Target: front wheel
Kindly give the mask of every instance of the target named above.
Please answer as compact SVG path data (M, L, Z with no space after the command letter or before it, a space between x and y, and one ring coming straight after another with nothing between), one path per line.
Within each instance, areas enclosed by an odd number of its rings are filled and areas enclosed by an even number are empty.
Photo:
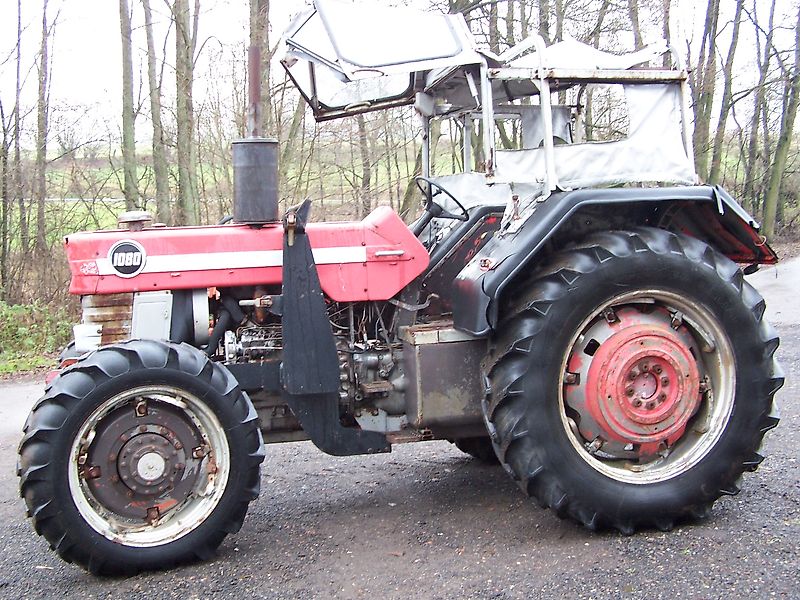
M524 491L546 506L591 528L612 527L629 534L639 527L671 528L675 522L688 517L703 517L719 495L737 493L741 472L755 469L763 458L758 451L764 433L778 423L772 396L784 382L773 356L779 340L763 319L764 301L745 281L737 266L700 241L645 227L636 231L600 233L553 257L509 303L493 350L486 362L488 388L484 411L497 453Z
M19 458L20 491L37 532L45 537L61 557L99 574L117 574L164 568L186 561L211 556L226 534L240 529L249 502L257 496L259 488L259 467L264 455L255 410L230 373L190 346L148 341L134 341L99 349L63 372L50 386L27 420Z

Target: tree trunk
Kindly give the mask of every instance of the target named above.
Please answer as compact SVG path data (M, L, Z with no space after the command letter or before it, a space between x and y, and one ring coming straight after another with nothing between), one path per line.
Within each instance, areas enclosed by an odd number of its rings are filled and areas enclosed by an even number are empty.
M744 0L737 0L731 40L723 71L723 93L717 127L713 141L711 165L708 178L709 183L716 184L720 182L720 174L726 123L731 109L732 97L733 64L737 46Z
M584 112L584 135L585 141L589 141L593 140L594 133L593 116L593 93L591 88L586 88L586 98ZM610 0L604 0L598 12L596 23L588 38L587 42L595 48L599 48L599 44L603 25L610 6Z
M49 34L47 20L47 6L48 0L43 0L41 41L39 57L37 116L36 150L35 169L35 193L37 212L36 243L37 253L43 254L47 248L45 213L46 187L46 171L48 100L48 40Z
M628 0L628 12L634 37L634 42L635 50L638 50L644 47L639 20L639 11L638 0Z
M191 29L188 0L174 0L172 9L176 32L176 104L178 183L178 198L176 220L181 225L198 223L198 212L195 152L193 148L194 119L192 94L193 80L194 37L197 33ZM195 24L198 16L195 11Z
M152 123L153 127L152 146L152 158L156 189L156 220L162 223L172 223L170 201L170 194L166 153L166 147L161 116L162 111L161 98L161 85L156 73L156 57L150 0L142 0L144 11L148 53L148 82Z
M757 21L756 3L754 1L753 22L754 20L757 49L757 58L759 62L759 78L756 90L750 126L747 155L744 170L744 186L742 196L746 206L753 213L757 208L755 200L755 174L759 151L759 121L766 94L766 79L768 75L771 59L775 5L775 0L771 0L769 22L763 53L760 47L761 31Z
M371 187L371 180L372 176L370 155L366 125L363 114L357 115L358 133L358 138L362 173L360 191L360 198L361 202L360 211L362 218L369 214L372 208L371 196L372 192Z
M131 16L127 0L119 0L120 26L122 49L122 145L124 186L123 187L126 209L130 210L135 209L138 203L135 148L135 120L133 90L132 46L131 35Z
M280 158L279 169L279 182L283 185L287 181L289 170L294 158L296 143L300 133L305 111L304 101L299 98L294 110L288 133L282 140L283 148Z
M693 138L696 168L698 175L704 180L708 174L708 157L711 115L716 83L716 44L717 28L720 0L708 0L708 3L700 53L697 66L690 80L694 105L695 121Z
M250 45L258 48L261 57L260 87L261 91L259 130L261 135L265 135L272 130L273 119L271 113L271 105L269 96L270 82L270 62L271 58L269 44L269 0L250 0L250 19L249 23Z
M2 128L2 144L0 148L0 197L3 201L0 205L0 300L6 300L8 283L8 233L9 211L11 203L9 180L11 176L9 172L9 155L10 143L9 134L10 125L6 121L2 100L0 98L0 124Z
M489 47L492 52L499 55L499 42L498 19L498 10L496 2L492 2L488 6Z
M399 212L406 223L410 223L416 218L419 201L417 187L412 179L422 173L422 147L420 147L416 154L413 172L404 192Z
M764 210L763 227L764 234L769 238L773 235L775 231L778 203L789 151L791 144L795 119L800 101L800 10L795 28L794 63L792 70L786 73L785 94L787 99L786 106L781 118L781 125L779 138L775 150L775 157L771 169Z
M24 198L21 159L21 129L20 108L22 83L21 74L21 55L22 37L21 0L17 0L17 34L16 57L16 80L13 136L14 142L14 157L13 161L14 183L14 194L17 200L19 216L20 240L20 247L23 257L28 255L30 248L30 237L28 213Z
M663 4L663 18L662 31L664 40L671 46L672 42L671 38L670 25L671 0L662 0ZM670 67L671 59L671 53L664 53L662 66L666 69Z
M552 41L550 34L550 0L539 0L539 34L544 40L547 45L551 45Z
M556 31L555 32L554 41L563 41L564 37L564 23L566 15L565 14L564 0L555 0Z

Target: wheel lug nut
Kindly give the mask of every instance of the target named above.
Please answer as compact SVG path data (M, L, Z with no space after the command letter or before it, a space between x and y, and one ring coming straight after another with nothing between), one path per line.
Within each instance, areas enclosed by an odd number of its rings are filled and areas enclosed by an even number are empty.
M629 397L634 395L635 391L633 387L628 387L626 390L626 395L629 396Z
M101 471L100 467L95 465L84 469L84 478L88 480L93 479L98 479L101 475Z
M637 408L642 406L642 401L638 399L633 402L633 403L636 408L637 406Z
M651 409L655 408L655 403L653 402L649 402L645 405L648 410L653 410Z
M628 379L632 381L636 379L637 375L637 373L635 370L631 370L628 375Z
M174 444L174 447L179 450L183 448L183 446L181 442L180 441L176 441Z
M660 365L656 365L653 367L653 371L657 374L659 374L662 372L662 368Z
M643 363L641 366L641 370L644 372L648 372L650 367L648 363Z
M666 400L666 394L662 393L661 393L658 398L659 402L662 402Z

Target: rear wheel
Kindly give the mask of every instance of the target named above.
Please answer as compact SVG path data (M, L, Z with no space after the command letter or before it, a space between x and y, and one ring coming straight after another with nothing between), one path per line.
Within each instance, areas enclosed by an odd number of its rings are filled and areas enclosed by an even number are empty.
M263 459L262 443L253 406L228 372L192 347L149 341L135 341L100 349L63 372L47 390L30 415L20 449L19 472L22 492L35 528L67 562L75 562L95 573L116 574L163 568L192 559L210 557L226 534L240 529L249 502L259 494L259 464Z
M671 528L679 519L704 516L719 495L738 493L738 480L743 470L754 470L762 459L758 449L764 433L778 423L772 395L784 382L773 356L779 340L763 319L764 301L743 279L737 266L701 242L654 229L598 234L552 258L517 295L516 303L509 305L493 350L486 362L488 387L484 409L498 456L526 492L544 505L591 528L610 526L629 534L639 527Z
M467 438L459 438L452 441L458 449L484 463L489 464L497 464L498 460L493 448L490 437L471 437Z

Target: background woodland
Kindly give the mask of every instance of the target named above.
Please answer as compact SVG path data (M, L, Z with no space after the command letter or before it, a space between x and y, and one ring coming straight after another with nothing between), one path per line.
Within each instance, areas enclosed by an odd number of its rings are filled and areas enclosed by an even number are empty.
M67 306L68 273L61 240L69 232L113 226L120 211L134 208L150 210L159 221L171 224L213 223L231 212L232 182L230 143L247 132L247 44L258 44L264 57L262 77L261 131L280 140L280 189L283 202L314 198L316 219L358 219L378 204L388 204L407 216L415 211L419 200L407 184L419 169L419 128L410 109L395 109L318 125L274 59L281 33L271 23L270 0L249 0L249 39L234 45L218 43L204 34L204 3L213 0L119 0L119 29L122 83L121 113L103 129L88 130L80 125L82 107L66 106L50 93L54 54L70 40L57 40L60 7L72 0L3 1L3 18L17 18L17 43L13 51L0 58L0 69L15 86L4 86L0 95L0 300L7 305L33 304L51 313ZM769 0L706 0L691 9L704 18L677 35L672 24L685 4L675 0L433 0L413 5L430 10L463 13L478 41L498 53L537 31L550 43L570 37L610 52L632 51L665 36L690 71L697 170L704 182L724 184L762 223L767 236L791 235L800 223L797 143L794 128L800 97L800 9L796 2ZM597 140L614 127L611 113L599 102L586 107L586 126ZM456 156L456 131L437 131L439 150Z

